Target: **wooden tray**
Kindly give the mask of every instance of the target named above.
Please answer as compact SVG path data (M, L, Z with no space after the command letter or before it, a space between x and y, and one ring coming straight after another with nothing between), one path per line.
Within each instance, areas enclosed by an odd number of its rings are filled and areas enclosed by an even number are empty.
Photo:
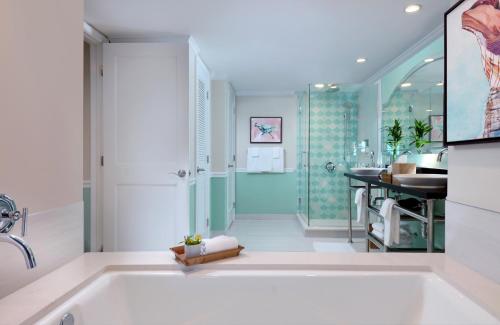
M172 247L169 249L175 253L176 262L177 261L187 266L190 266L198 264L202 264L231 257L238 256L244 248L243 246L239 245L238 248L205 255L187 258L184 253L184 245Z

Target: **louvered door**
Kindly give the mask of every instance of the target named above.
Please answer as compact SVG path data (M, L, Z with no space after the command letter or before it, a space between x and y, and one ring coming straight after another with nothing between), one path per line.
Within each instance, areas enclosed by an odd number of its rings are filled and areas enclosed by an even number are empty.
M197 58L196 67L196 232L206 237L209 235L210 189L210 121L210 78L208 70L201 60Z

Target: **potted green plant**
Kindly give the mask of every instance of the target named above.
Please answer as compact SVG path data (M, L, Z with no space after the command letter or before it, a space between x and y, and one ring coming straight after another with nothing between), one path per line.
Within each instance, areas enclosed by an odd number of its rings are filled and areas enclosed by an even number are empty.
M432 126L425 122L420 120L414 119L414 125L410 127L411 133L410 137L411 141L410 144L415 146L416 150L420 155L424 146L431 142L426 138L432 130Z
M386 126L385 129L387 132L387 145L389 145L391 152L392 161L393 163L396 159L397 154L398 150L403 138L403 130L401 126L401 122L399 119L395 119L393 125L391 126Z
M186 257L193 257L200 256L201 254L201 250L202 236L198 234L194 234L196 235L189 236L185 236L184 239L184 250Z

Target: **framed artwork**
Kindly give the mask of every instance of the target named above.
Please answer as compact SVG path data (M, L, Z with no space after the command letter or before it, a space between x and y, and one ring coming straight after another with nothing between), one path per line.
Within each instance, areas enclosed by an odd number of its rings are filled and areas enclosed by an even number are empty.
M500 141L500 5L498 0L461 0L445 14L445 108L444 135L445 145L454 145L485 142Z
M250 143L282 143L282 117L250 117Z
M444 116L442 115L430 115L429 118L429 123L432 128L432 130L430 133L430 141L433 142L443 142L444 136Z

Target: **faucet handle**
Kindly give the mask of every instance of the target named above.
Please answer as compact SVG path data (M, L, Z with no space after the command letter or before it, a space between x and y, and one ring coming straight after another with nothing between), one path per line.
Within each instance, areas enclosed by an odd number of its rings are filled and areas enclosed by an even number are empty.
M21 231L21 235L23 238L26 234L27 224L28 212L28 208L23 208L22 210L21 219L22 217Z

